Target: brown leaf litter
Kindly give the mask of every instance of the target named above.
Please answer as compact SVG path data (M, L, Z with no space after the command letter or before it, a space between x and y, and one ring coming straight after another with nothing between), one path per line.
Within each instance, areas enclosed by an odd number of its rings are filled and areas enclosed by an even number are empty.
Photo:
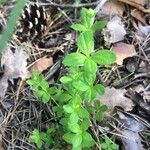
M145 9L144 6L146 4L145 0L135 0L137 1L133 0L119 0L120 2L124 2L122 3L128 4L138 9L139 10L140 10L146 13L150 13L150 9Z
M137 1L129 0L125 1L121 0L108 0L103 6L98 15L99 18L103 16L102 20L108 17L108 24L104 30L105 47L103 41L100 46L109 48L112 47L112 51L116 53L117 57L116 64L105 69L99 70L98 79L103 82L103 78L100 77L106 77L105 79L110 81L107 85L106 92L104 96L98 97L100 101L104 104L108 106L112 118L114 114L111 113L114 108L118 106L124 109L124 111L128 111L132 114L138 112L134 112L135 107L133 97L126 97L125 94L131 86L135 85L135 87L140 84L145 84L147 87L148 80L148 76L144 77L135 78L138 72L146 73L144 72L148 67L148 62L149 58L147 54L149 49L145 48L144 50L139 49L138 45L144 44L145 39L148 35L150 30L146 21L143 16L150 10L146 10L143 6L145 2L138 0ZM23 92L19 92L19 99L16 100L16 90L10 88L10 91L5 98L4 102L8 100L11 108L7 109L8 111L4 108L4 114L3 112L4 119L10 114L4 133L3 138L6 138L7 141L2 141L6 149L12 146L16 149L21 147L23 149L31 149L36 147L30 143L28 145L28 137L33 128L37 128L40 127L45 130L49 125L51 119L55 116L51 109L51 106L47 105L43 105L33 96L32 92L28 87L24 86L23 88ZM29 57L34 59L28 61L31 65L27 67L27 58L25 53L19 48L19 52L14 52L10 51L9 53L3 64L4 68L4 74L0 80L1 88L3 88L4 93L6 92L8 85L8 80L12 82L16 78L26 78L26 72L30 71L34 69L41 73L51 67L51 68L47 73L53 69L52 64L53 66L52 49L54 49L54 54L56 51L56 45L59 52L61 48L61 50L66 52L71 51L70 44L72 39L75 40L71 37L67 38L67 42L62 42L63 37L66 37L66 29L61 29L67 27L62 25L59 19L54 19L54 28L57 21L59 22L56 31L55 29L53 34L48 26L47 30L46 35L37 39L37 42L41 42L41 45L30 41L31 45L29 47L29 42L25 43L32 51ZM143 67L145 70L139 71L139 67L131 76L129 70L126 69L123 62L126 58L134 57L135 56L139 59L134 61L137 62L142 60L142 62L146 62ZM142 141L137 134L130 131L130 133L122 132L123 137L127 137L128 139L122 138L123 144L126 142L125 149L130 143L135 145L137 141ZM74 22L74 16L78 10L74 11L74 9L71 10L71 16L68 10L66 14L63 9L60 11L64 11L65 17L61 20L67 21ZM149 95L148 90L144 87L145 88L142 94L140 92L142 103L145 99L147 100ZM114 81L118 80L124 82L117 88L111 87ZM58 76L63 75L66 70L62 67L59 71ZM135 38L135 42L133 39L128 41L126 35L131 35ZM139 42L135 36L137 33L140 39L141 35L143 39ZM128 126L124 126L125 121L120 124L123 129L128 128ZM47 123L45 126L42 119L46 118ZM104 126L107 128L112 122L108 121L110 122ZM97 131L97 126L100 125L96 123L96 129L94 126L94 130ZM114 138L117 132L112 133L110 134L114 134ZM142 55L146 52L146 57ZM23 53L20 55L15 53ZM133 123L129 119L129 123ZM129 140L130 136L132 136L131 140ZM18 66L14 63L19 63ZM135 141L130 141L133 140L136 138ZM123 146L118 145L122 148ZM13 56L18 55L18 57ZM55 58L54 62L57 60ZM124 77L127 82L125 82ZM139 145L141 147L140 143L138 143ZM15 40L13 43L15 44ZM73 49L74 51L74 44ZM34 48L36 51L35 53ZM50 23L51 26L51 20Z
M123 144L124 145L124 149L127 150L145 150L144 146L142 142L142 139L139 133L140 132L145 129L146 129L146 128L145 124L140 121L140 120L135 117L137 116L133 116L128 113L118 111L119 121L120 123L124 125L124 126L121 130L120 128L119 134L121 134L121 135L117 137Z
M112 87L113 88L107 87L105 89L105 95L103 96L99 96L99 99L101 103L107 106L108 106L109 110L111 111L116 107L114 106L119 106L125 110L126 111L130 111L132 110L134 105L131 99L128 98L124 96L125 90L120 89L116 89Z
M52 66L53 64L53 58L51 57L49 58L43 57L39 59L33 63L28 67L28 69L31 75L31 71L34 70L40 73L41 73L47 69L47 68Z
M131 11L131 16L135 18L135 19L139 21L145 25L147 25L146 21L144 17L144 13L139 10L135 9L134 9L132 10Z
M103 15L104 16L105 14L105 18L107 16L111 16L116 15L120 17L122 17L123 13L125 10L125 5L123 3L116 0L110 0L112 1L107 1L100 10L97 15L99 16L97 17L101 17Z
M117 42L119 43L114 44L112 48L112 51L116 54L117 58L116 62L118 65L122 65L123 64L123 60L126 58L134 56L138 55L137 54L135 50L134 45L127 44L122 42Z
M8 87L8 81L10 81L13 85L13 79L20 78L24 78L27 74L27 67L26 69L27 63L27 59L28 57L26 53L22 51L22 49L18 47L15 48L15 52L13 53L9 46L8 46L5 52L2 57L1 62L1 66L4 67L4 73L1 79L0 80L0 98L3 98L4 97Z
M123 40L125 35L127 34L123 23L121 18L117 16L114 16L107 24L106 28L102 30L104 31L103 32L105 43L105 45L109 47L112 43L115 43Z

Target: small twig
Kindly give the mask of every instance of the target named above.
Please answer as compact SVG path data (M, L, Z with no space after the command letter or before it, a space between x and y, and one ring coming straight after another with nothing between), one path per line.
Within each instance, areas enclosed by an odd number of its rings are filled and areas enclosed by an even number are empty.
M49 0L46 0L49 2L47 3L39 3L39 5L46 6L50 6L62 8L75 8L88 7L94 6L98 5L99 1L94 2L90 3L83 3L77 4L79 3L69 4L58 4L53 2ZM36 2L28 2L32 4Z
M96 12L99 12L103 6L108 0L99 0L97 3L97 5L95 9Z
M134 80L138 78L147 77L149 77L150 76L150 72L146 73L141 73L137 74L134 76Z
M51 78L56 72L60 67L61 65L61 61L57 61L49 70L46 74L45 76L45 80L47 80Z

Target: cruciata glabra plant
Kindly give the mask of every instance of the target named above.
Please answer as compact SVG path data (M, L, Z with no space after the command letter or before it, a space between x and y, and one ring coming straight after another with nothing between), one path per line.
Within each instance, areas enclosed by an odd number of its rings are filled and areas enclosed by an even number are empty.
M54 102L53 110L56 114L59 123L62 125L63 139L67 142L72 145L72 150L81 150L81 149L93 147L97 142L93 135L89 131L91 124L91 117L94 117L97 121L101 121L103 118L103 112L107 111L107 107L100 104L99 100L96 99L97 95L103 95L105 90L104 86L102 84L96 83L96 73L98 69L98 66L104 65L108 65L112 64L116 60L116 56L110 50L102 49L98 50L94 50L94 34L96 30L101 29L106 25L106 21L94 21L96 14L94 10L90 9L83 8L81 11L81 23L72 25L71 28L79 32L79 36L77 38L77 44L78 48L77 51L69 54L64 58L63 63L68 69L68 73L60 78L61 88L57 87L49 86L47 82L44 79L43 75L39 75L34 71L31 79L26 82L32 87L32 88L36 96L41 99L42 102L46 103L50 101ZM34 130L34 131L30 137L31 140L37 144L40 149L45 142L46 132L44 138L40 138L36 139L34 132L40 136L39 132ZM39 146L38 144L39 140L40 142Z

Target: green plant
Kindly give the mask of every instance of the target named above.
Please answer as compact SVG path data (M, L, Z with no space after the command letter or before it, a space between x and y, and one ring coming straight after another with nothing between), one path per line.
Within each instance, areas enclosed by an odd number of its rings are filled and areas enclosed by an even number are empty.
M27 81L27 82L32 88L33 90L34 88L34 95L38 98L40 98L43 103L47 103L50 99L54 99L52 97L53 93L54 95L57 91L58 90L54 87L49 87L49 85L47 81L45 80L43 75L42 74L38 74L37 72L33 70L32 73L32 79Z
M0 5L3 5L4 4L6 0L0 0Z
M28 0L17 0L17 2L11 13L7 23L7 25L4 30L0 38L0 53L2 53L8 41L10 40L11 36L12 35L17 23L17 21L18 21L21 14L22 10L24 7L27 1ZM4 1L0 1L1 3Z
M33 90L36 91L35 95L41 99L45 103L51 100L55 102L56 106L53 106L53 110L57 115L59 123L63 126L62 132L64 133L63 139L67 142L71 144L73 150L80 150L84 148L89 148L95 145L96 142L92 134L90 134L89 129L92 125L91 120L91 116L95 117L97 121L101 121L103 118L103 113L107 110L106 106L101 105L99 101L96 97L98 94L103 95L105 90L104 86L100 83L96 83L96 74L99 65L107 65L111 64L116 60L116 56L109 50L102 49L100 50L94 50L94 32L98 29L102 29L106 25L106 21L101 21L93 22L96 14L94 10L90 9L83 8L81 11L81 24L74 24L71 26L74 30L79 31L79 35L77 39L77 44L78 48L77 52L70 53L63 59L63 64L68 67L68 74L60 78L61 88L51 87L46 82L43 76L33 72L32 79L27 81L28 84L32 86Z
M39 149L41 149L43 144L44 144L46 149L48 149L50 145L56 144L55 143L53 137L53 136L56 131L56 127L55 129L54 124L52 124L50 128L45 132L39 132L39 131L38 129L34 129L32 132L31 136L30 137L30 141L35 143Z
M118 145L113 142L110 138L106 137L103 139L106 140L102 143L101 144L101 148L104 150L118 150L119 149Z
M35 143L40 150L43 144L44 140L43 136L44 137L47 135L43 132L39 132L39 130L38 129L35 129L32 131L32 135L30 137L30 141Z

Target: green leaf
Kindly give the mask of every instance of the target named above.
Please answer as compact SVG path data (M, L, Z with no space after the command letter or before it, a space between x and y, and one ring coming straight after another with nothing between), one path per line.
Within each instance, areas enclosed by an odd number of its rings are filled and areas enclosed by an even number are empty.
M80 24L75 24L71 25L71 28L77 31L87 31L87 29L84 25Z
M51 134L56 132L56 129L55 124L52 124L50 128L48 128L47 133L47 134Z
M69 104L65 105L64 104L63 108L65 112L69 113L73 113L74 110L73 109Z
M83 54L79 53L72 53L68 55L64 58L63 63L64 65L69 66L79 66L83 65L86 58Z
M13 34L13 32L16 27L17 21L18 21L21 14L22 10L24 7L27 1L28 0L19 0L15 2L17 3L16 4L12 11L8 20L7 25L5 29L0 37L0 53L2 53L7 43L10 39L12 34Z
M75 133L80 133L81 131L79 124L78 125L79 118L76 112L73 112L70 116L68 122L68 126L70 130L71 131Z
M46 133L42 132L41 131L40 136L42 140L43 141L47 141L48 140L47 137Z
M104 118L104 114L103 116L102 112L97 112L95 115L97 121L101 122Z
M84 97L86 101L87 99L89 101L94 100L96 96L96 92L93 87L89 87L88 90L87 89L84 93Z
M100 102L101 101L97 100L95 101L94 102L94 106L96 110L100 110L99 109L101 106Z
M43 90L47 91L49 89L49 85L47 81L46 82L44 78L42 82L41 81L41 86Z
M80 133L81 131L79 124L75 123L71 124L72 123L68 123L68 126L71 132L76 133Z
M90 9L82 8L80 16L81 16L81 20L83 23L87 28L91 28L91 26L92 26L94 22L94 18L96 13L93 9Z
M73 133L66 133L65 135L64 133L64 137L63 135L64 140L70 144L72 144L72 140L74 135Z
M93 35L92 31L85 31L87 32L80 33L79 37L77 39L77 43L78 47L82 53L86 55L87 56L89 56L94 50L94 42Z
M39 149L41 148L43 143L41 137L40 133L38 129L34 129L32 132L32 135L30 137L30 141L35 143Z
M57 99L58 99L59 102L62 103L69 101L72 97L71 95L66 92L66 93L59 94Z
M92 85L94 82L96 78L96 74L92 73L91 73L84 71L83 77L84 81L90 85Z
M40 98L42 98L43 94L44 96L45 91L41 90L39 90L35 92L35 95Z
M55 87L49 87L47 90L48 93L53 95L54 94L59 93L59 89L58 89Z
M112 143L112 149L114 150L118 150L119 148L119 146L118 145L114 143L113 145Z
M97 30L103 29L107 24L107 21L97 21L93 24L92 29L94 32Z
M87 58L84 63L84 69L87 74L89 73L96 74L97 69L97 65L92 59L88 58Z
M89 87L88 85L83 82L79 80L80 81L76 81L72 83L73 87L80 91L84 91L83 92L87 90Z
M0 5L3 5L6 1L7 0L0 0Z
M82 131L84 131L88 130L89 126L90 128L90 123L89 119L84 119L81 124Z
M81 19L81 20L86 27L88 27L87 17L87 13L88 9L84 8L82 8L80 13Z
M87 110L85 108L81 108L81 107L77 109L77 113L79 117L84 118L89 118L89 114Z
M75 94L74 96L73 94L72 101L72 106L74 110L78 110L81 106L82 99L81 98L79 94Z
M44 93L42 96L42 102L46 104L47 103L48 103L50 99L50 95L48 93Z
M105 87L101 84L96 84L94 87L94 88L96 91L100 96L104 95L105 91Z
M84 67L84 75L83 75L85 82L86 82L90 85L93 85L94 80L95 82L96 77L97 65L92 59L88 58L85 60Z
M103 112L107 111L108 109L109 108L105 105L103 105L100 107L100 111Z
M31 86L33 86L36 82L33 80L28 80L25 82Z
M108 65L114 63L116 59L116 55L112 52L109 50L100 50L98 51L91 56L92 60L96 62L95 63L99 64L100 65Z
M95 145L95 142L91 135L87 132L83 132L82 135L82 147L91 147Z
M77 113L75 112L73 112L70 116L68 124L77 124L79 120L79 117Z
M64 84L70 83L72 80L73 79L67 76L64 76L60 78L60 81Z
M66 129L69 129L68 122L68 118L62 118L62 115L60 120L61 121L59 121L62 126L65 132ZM71 130L70 129L70 131L71 131Z
M36 144L39 149L41 149L42 145L43 145L42 141L40 141Z
M82 135L80 134L77 134L73 135L72 139L72 143L73 147L77 147L81 145L82 141Z
M72 147L72 150L82 150L82 146L80 145L76 147Z
M107 137L105 137L105 144L106 142L108 146L109 145L113 143L111 139Z
M101 146L101 148L107 150L107 148L108 148L106 143L102 143Z

